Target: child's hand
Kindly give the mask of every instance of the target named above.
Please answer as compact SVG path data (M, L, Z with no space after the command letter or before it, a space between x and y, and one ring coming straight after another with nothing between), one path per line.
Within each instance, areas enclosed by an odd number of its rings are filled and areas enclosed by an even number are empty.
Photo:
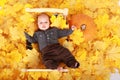
M32 50L33 48L31 44L27 39L29 39L29 36L27 32L24 32L26 39L26 49L28 49Z
M26 32L24 32L24 34L27 40L28 36L28 33Z
M77 29L76 28L76 26L72 25L71 28L73 30Z
M27 40L26 41L26 49L28 49L32 50L33 48L31 43Z
M56 69L60 72L64 71L63 70L63 67L59 67Z

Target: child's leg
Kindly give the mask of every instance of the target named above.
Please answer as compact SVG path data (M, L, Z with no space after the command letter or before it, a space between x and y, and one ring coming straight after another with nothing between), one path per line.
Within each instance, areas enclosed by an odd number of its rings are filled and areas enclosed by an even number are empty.
M70 52L69 50L65 48L64 51L61 56L64 58L62 58L64 63L69 67L74 68L78 68L80 64L79 63L75 58Z
M57 69L58 67L58 62L57 62L53 60L47 60L45 61L44 62L44 63L47 69Z
M74 68L78 68L80 64L78 63L80 62L76 61L74 57L70 57L68 58L67 58L65 62L68 67Z

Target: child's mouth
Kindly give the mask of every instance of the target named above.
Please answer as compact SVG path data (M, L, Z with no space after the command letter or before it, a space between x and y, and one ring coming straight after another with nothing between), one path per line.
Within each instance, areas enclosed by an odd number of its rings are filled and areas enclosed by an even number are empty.
M46 26L42 26L42 28L46 28Z

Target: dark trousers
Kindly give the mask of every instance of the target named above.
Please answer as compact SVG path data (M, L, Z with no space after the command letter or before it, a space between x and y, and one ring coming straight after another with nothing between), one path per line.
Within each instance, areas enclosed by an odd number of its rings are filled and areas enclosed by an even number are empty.
M54 45L50 45L46 47L43 49L42 49L41 53L42 51L42 58L43 62L46 67L46 68L51 69L56 69L58 66L60 62L64 62L68 67L75 68L79 67L79 64L76 60L75 58L67 48L65 48L59 44L52 44ZM75 67L76 62L78 65L76 66Z

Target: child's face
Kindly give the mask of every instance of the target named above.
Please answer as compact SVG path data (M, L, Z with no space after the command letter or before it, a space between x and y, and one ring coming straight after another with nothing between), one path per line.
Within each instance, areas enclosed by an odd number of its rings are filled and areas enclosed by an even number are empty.
M41 30L47 30L49 27L50 26L49 17L44 15L45 16L39 16L38 19L38 28Z

